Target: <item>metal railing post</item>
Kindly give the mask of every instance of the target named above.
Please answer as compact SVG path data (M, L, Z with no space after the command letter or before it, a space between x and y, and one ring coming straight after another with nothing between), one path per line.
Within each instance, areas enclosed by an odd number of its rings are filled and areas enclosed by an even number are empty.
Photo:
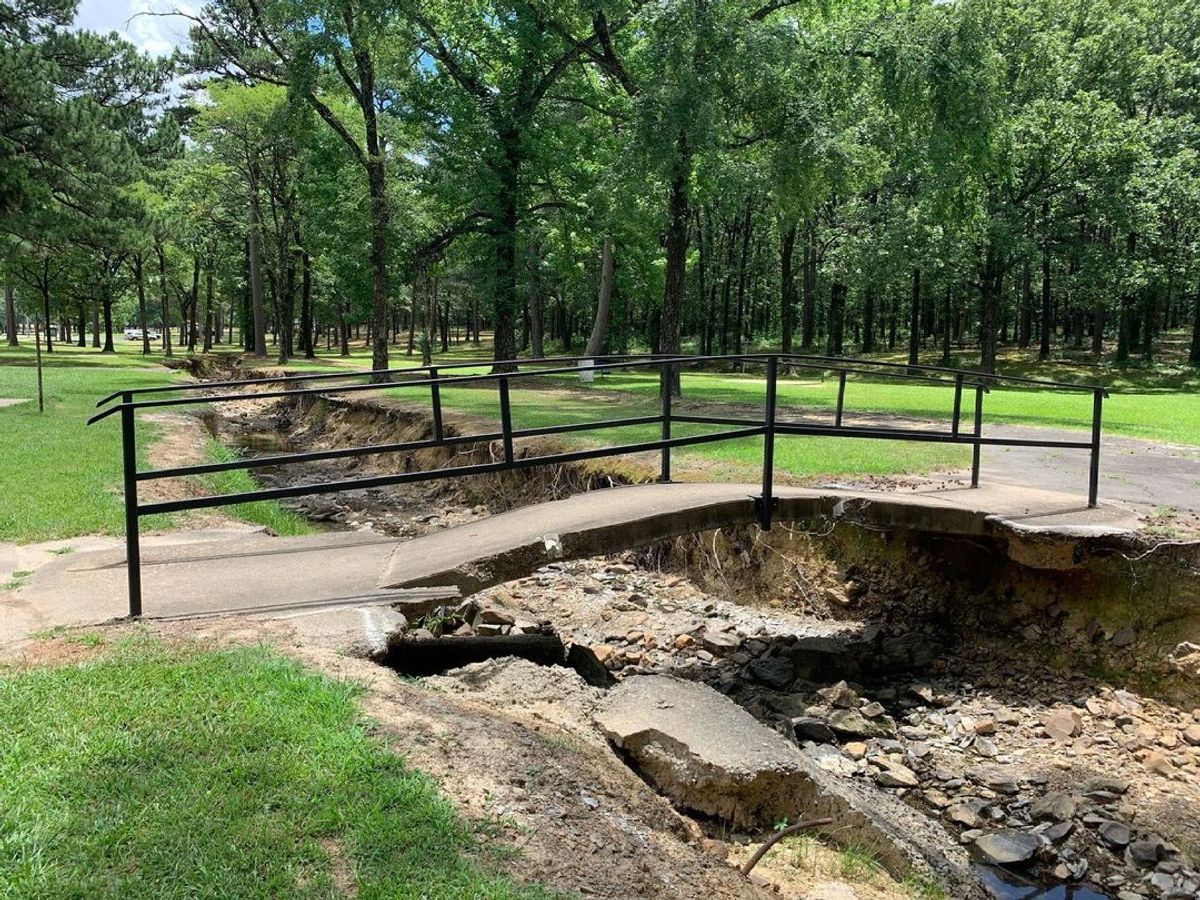
M499 393L504 460L506 464L511 464L514 458L510 399L509 392L509 380L507 376L501 376L499 380Z
M774 502L773 491L773 467L774 445L777 398L777 367L778 359L775 355L767 358L767 378L764 417L763 471L762 492L758 500L760 525L764 531L769 531L771 527Z
M963 375L960 371L955 377L954 400L953 408L952 427L951 431L953 436L959 436L961 417L961 408L963 381Z
M980 438L982 429L983 385L977 385L975 389L975 401L973 434L975 438ZM981 456L981 444L977 439L973 444L972 458L971 487L976 489L979 485L979 480Z
M438 444L444 440L444 432L440 388L437 380L439 376L437 368L430 366L429 371L431 386L431 397L433 421L434 439Z
M845 369L839 371L839 379L835 423L835 427L839 428L842 426L844 405L844 400L847 374Z
M133 399L132 392L124 392L121 401L124 406L121 412L122 437L123 485L125 512L125 533L129 612L130 617L135 618L142 616L142 596L140 566L140 547L135 424L135 412L132 407Z
M660 367L661 420L661 437L663 441L670 441L672 434L672 403L671 399L673 383L673 376L671 364L663 363ZM671 480L671 450L670 446L663 446L661 453L660 482L668 484Z
M1101 442L1101 426L1103 399L1104 393L1103 389L1098 388L1093 391L1093 411L1090 459L1088 506L1094 509L1098 504L1098 489Z

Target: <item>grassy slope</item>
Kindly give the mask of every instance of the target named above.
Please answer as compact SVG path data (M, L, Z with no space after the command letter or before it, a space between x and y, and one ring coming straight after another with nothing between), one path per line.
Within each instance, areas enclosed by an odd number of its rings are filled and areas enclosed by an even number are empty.
M124 344L116 357L91 350L64 346L45 356L44 388L47 412L39 414L36 401L0 408L0 514L0 540L30 541L88 534L123 534L123 507L121 495L121 430L115 417L90 427L85 424L98 399L117 389L151 387L171 383L175 376L161 369L161 359L144 359ZM24 346L16 350L0 346L0 398L36 398L36 370L31 366L32 348ZM284 511L276 504L256 504L228 510L233 516L289 534L312 530L303 520ZM215 476L205 487L222 492L250 489L252 483L244 471ZM146 450L156 435L153 423L141 423L138 428L140 465L146 465ZM171 527L179 518L153 517L142 520L143 529ZM209 445L208 456L221 455L219 446Z
M0 540L32 540L92 533L122 533L123 521L120 493L121 467L121 443L119 423L108 421L89 428L84 424L98 398L120 387L148 387L168 383L168 374L134 368L117 369L58 366L45 370L46 413L39 415L36 400L0 409L0 459L4 459L1 477L4 501L0 508ZM24 366L0 365L0 397L29 397L34 394L34 369ZM143 458L154 431L150 427L139 428L139 451ZM147 520L149 528L165 523Z
M7 736L0 757L0 895L15 898L68 897L271 897L342 897L347 867L361 897L416 898L534 897L546 895L483 872L469 857L475 839L428 780L385 749L357 716L354 686L321 678L261 648L214 651L170 650L141 639L131 639L80 666L0 670L0 732Z

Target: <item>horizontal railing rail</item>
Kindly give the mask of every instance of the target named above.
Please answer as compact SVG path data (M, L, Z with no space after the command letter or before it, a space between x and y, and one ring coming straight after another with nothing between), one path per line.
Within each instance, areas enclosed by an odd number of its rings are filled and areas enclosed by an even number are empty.
M1102 387L890 362L787 353L692 356L655 354L489 361L473 360L372 371L293 374L122 390L101 399L88 425L118 414L121 418L123 480L130 616L142 615L140 519L150 515L470 476L648 452L660 453L659 481L671 481L671 450L745 438L763 438L762 490L755 500L760 527L770 529L774 510L774 447L777 436L815 436L942 443L972 447L971 487L979 485L981 449L986 446L1054 448L1090 451L1088 505L1097 505L1102 404L1107 392ZM139 470L136 457L136 418L138 410L375 392L407 392L428 391L432 435L424 439L245 457L208 463ZM501 442L501 458L467 465L318 481L144 503L138 499L138 484L158 480L495 442ZM513 425L511 385L548 381L561 388L563 378L639 369L657 370L660 407L658 413L522 428ZM1092 393L1093 401L1089 440L983 435L983 399L993 385ZM891 422L846 423L846 385L860 379L881 379L939 385L954 390L949 428L904 426L904 415ZM714 364L763 367L762 417L740 413L712 414L676 408L672 397L684 371ZM837 394L831 422L779 415L778 384L796 370L830 372L837 376ZM500 429L467 434L447 432L441 391L454 388L496 388ZM658 425L658 438L518 455L515 442L525 439ZM969 389L974 395L970 423L963 427L963 393ZM675 434L676 424L721 428L697 434ZM489 372L461 372L490 365Z

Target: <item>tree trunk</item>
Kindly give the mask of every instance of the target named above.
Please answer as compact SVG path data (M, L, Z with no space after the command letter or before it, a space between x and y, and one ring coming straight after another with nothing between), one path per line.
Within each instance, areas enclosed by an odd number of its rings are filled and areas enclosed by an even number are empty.
M11 283L6 282L4 288L6 335L8 347L19 347L14 292Z
M795 290L793 271L793 258L798 225L792 220L783 231L781 241L781 305L780 309L781 347L783 353L791 353L793 341L793 325ZM864 351L868 350L864 345Z
M311 257L307 251L302 251L302 286L301 309L301 348L306 359L312 359L316 356L315 352L312 286L312 268Z
M1127 290L1122 293L1120 303L1120 313L1118 325L1118 342L1115 362L1124 363L1128 361L1131 350L1131 346L1135 341L1133 335L1133 313L1134 297L1132 291ZM1131 266L1137 245L1137 233L1129 233L1127 240L1127 264Z
M666 280L660 327L659 351L670 356L680 354L682 336L681 331L683 306L685 297L686 260L689 232L689 181L692 168L692 152L687 134L681 131L676 139L676 156L668 194L668 219L665 250ZM672 393L679 394L679 372L673 366L668 385Z
M848 290L846 284L836 280L831 286L828 328L826 342L826 353L830 356L841 356L843 352L843 341L846 297Z
M369 146L368 151L367 175L371 214L371 235L370 258L372 274L372 369L376 371L386 370L389 366L387 321L389 296L388 243L389 212L387 202L384 163L378 143L378 136L372 137L375 127L373 120L368 125L368 145L375 143L374 147ZM388 381L387 376L375 376L373 380ZM370 106L374 104L374 91L370 95Z
M412 356L414 351L416 340L415 336L418 313L418 299L419 293L417 280L414 280L410 286L410 301L408 339L406 352L408 356Z
M198 335L197 319L199 310L199 299L201 264L201 258L198 253L193 256L193 264L192 281L188 319L187 349L190 354L195 352Z
M113 338L112 310L113 302L113 298L108 294L106 288L106 293L102 298L100 304L103 318L104 328L104 341L102 353L116 353Z
M803 350L810 351L813 345L815 333L815 298L816 264L815 228L811 221L805 223L804 236L802 296L801 344Z
M734 354L742 354L743 345L745 306L745 294L748 265L749 249L753 230L752 207L753 197L748 197L746 203L738 276L737 305L734 339Z
M257 181L257 165L250 165L248 245L250 308L252 319L252 343L247 341L247 347L251 349L254 357L265 358L267 354L266 343L266 324L264 307L261 250L261 217Z
M139 306L139 322L142 334L143 355L150 355L150 348L147 303L145 289L144 264L142 254L139 252L134 254L134 270Z
M607 327L610 318L615 268L615 256L613 242L611 236L606 236L602 243L600 277L597 310L592 330L584 352L586 357L597 357L602 355L605 349Z
M912 269L908 361L909 365L917 365L919 361L921 306L921 273L919 268Z
M1021 303L1017 342L1020 349L1028 349L1031 340L1033 299L1032 294L1032 273L1030 259L1026 256L1022 262L1021 291Z
M1144 326L1142 334L1142 354L1147 362L1153 362L1153 346L1159 312L1159 306L1158 302L1159 290L1158 284L1153 284L1146 289L1146 297L1144 307Z
M1048 237L1043 237L1041 269L1041 313L1039 359L1044 361L1049 359L1051 351L1051 342L1054 330L1051 285L1051 262ZM1043 206L1043 217L1048 214L1046 206Z
M535 359L545 358L543 335L543 299L541 275L541 252L539 243L535 240L530 248L529 297L529 329L531 356Z
M943 316L942 331L942 352L941 365L949 367L951 363L952 298L952 286L948 283L946 287Z
M515 359L517 355L516 336L517 316L521 306L517 292L517 246L519 239L519 181L523 158L519 133L508 128L502 135L503 160L498 173L500 185L497 201L498 208L494 223L495 229L494 270L495 284L494 307L494 359L501 362ZM512 371L514 365L494 366L494 371Z
M43 263L42 276L38 281L43 303L43 319L45 326L45 344L47 353L53 352L53 345L50 332L51 314L50 306L49 273L49 259L44 259Z
M88 312L87 304L80 300L78 311L78 325L77 346L85 349L87 345L86 336L87 312Z
M344 302L339 301L338 306L339 353L340 357L350 357L349 338L349 324L346 317L345 306Z
M861 352L865 354L874 352L876 348L875 333L875 284L869 281L864 288L863 305L863 333L861 345Z
M980 370L986 373L995 373L998 315L1003 285L1003 260L1002 251L990 240L980 275Z
M422 364L428 367L432 362L432 348L434 329L434 320L437 301L437 278L430 280L427 287L424 328L421 342Z
M93 300L90 305L91 316L92 346L95 349L101 349L100 327L99 323L100 317L100 305L98 301Z
M214 284L213 261L211 256L205 268L205 296L203 326L203 338L202 349L205 354L212 350L214 334L214 315L213 302Z
M728 339L733 266L738 234L740 227L740 220L736 216L726 230L725 270L723 274L721 328L719 347L721 356L728 353Z
M165 259L165 252L161 241L156 241L155 249L158 261L161 301L162 319L161 337L163 346L163 353L166 358L173 355L171 342L169 296Z

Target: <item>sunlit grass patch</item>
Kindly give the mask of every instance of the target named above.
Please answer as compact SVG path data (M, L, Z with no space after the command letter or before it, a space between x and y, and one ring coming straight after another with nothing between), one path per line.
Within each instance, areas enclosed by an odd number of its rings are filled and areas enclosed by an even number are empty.
M88 662L58 667L0 668L0 733L7 735L0 761L0 891L9 898L78 897L338 897L351 888L361 896L400 898L544 897L544 893L486 872L480 861L481 838L458 819L431 781L386 749L357 715L357 686L321 677L266 649L167 648L141 635L94 649Z

